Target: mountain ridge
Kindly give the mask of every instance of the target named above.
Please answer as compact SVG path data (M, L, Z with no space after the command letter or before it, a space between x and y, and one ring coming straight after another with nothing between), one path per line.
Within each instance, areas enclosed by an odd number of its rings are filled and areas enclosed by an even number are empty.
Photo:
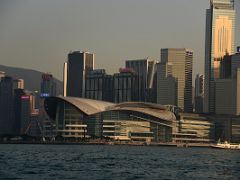
M4 65L0 65L0 71L2 71L6 73L6 75L13 77L15 79L24 79L24 89L32 91L40 91L41 85L41 77L44 72L39 71L31 69L15 67L6 66ZM54 79L56 82L57 87L56 90L56 94L58 95L62 94L63 90L63 82L54 77Z

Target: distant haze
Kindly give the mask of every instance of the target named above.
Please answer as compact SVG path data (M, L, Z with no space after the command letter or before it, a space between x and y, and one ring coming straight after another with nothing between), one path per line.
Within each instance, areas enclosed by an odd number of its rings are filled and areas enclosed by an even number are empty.
M67 54L72 50L85 50L95 53L95 60L96 68L105 68L109 74L115 72L123 66L126 59L135 59L148 57L159 61L161 48L175 47L180 48L189 48L194 50L194 73L203 73L205 30L205 12L209 5L209 0L0 0L0 64L11 66L29 68L45 72L49 72L62 81L62 68L63 64L67 59ZM238 18L237 22L236 37L237 35L236 44L240 44L240 23ZM240 12L240 3L238 0L237 7ZM239 12L237 17L240 17Z

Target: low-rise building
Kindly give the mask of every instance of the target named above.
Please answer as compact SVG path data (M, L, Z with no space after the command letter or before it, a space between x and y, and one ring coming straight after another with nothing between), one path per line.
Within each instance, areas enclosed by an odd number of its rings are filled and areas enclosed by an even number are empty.
M172 134L175 133L176 118L173 112L167 110L164 106L156 104L137 102L129 102L117 104L101 101L70 97L50 97L45 100L45 109L50 118L56 125L56 133L66 138L81 138L96 137L100 138L105 137L117 140L152 142L172 142Z

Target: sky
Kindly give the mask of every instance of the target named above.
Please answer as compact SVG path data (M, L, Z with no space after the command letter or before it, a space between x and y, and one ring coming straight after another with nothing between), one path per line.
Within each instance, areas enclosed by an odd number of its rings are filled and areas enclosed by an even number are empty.
M67 55L70 51L79 50L89 51L95 54L95 64L96 68L104 68L110 74L117 72L120 67L124 67L125 60L130 59L139 59L148 57L156 60L160 60L160 48L186 48L194 50L193 74L203 73L204 57L205 29L205 12L209 5L209 0L0 0L0 64L8 66L28 68L51 73L62 81L62 75L63 63L67 61ZM237 19L236 39L236 44L240 45L240 18ZM236 7L240 10L240 0ZM237 17L240 17L240 15L239 11Z

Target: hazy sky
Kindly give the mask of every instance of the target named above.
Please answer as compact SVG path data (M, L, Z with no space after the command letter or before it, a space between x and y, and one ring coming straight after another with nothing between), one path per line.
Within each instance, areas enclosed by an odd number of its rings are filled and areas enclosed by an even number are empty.
M198 72L203 73L205 30L205 11L209 6L209 0L0 0L0 64L10 66L29 68L45 72L50 72L59 79L62 79L62 68L63 64L67 59L67 54L72 50L85 50L95 53L95 60L96 68L105 68L109 74L118 71L119 67L123 67L126 59L135 59L148 57L159 61L161 48L189 48L194 50L194 75ZM240 38L239 21L238 19L236 33L238 45L240 43ZM240 1L237 6L240 10Z

